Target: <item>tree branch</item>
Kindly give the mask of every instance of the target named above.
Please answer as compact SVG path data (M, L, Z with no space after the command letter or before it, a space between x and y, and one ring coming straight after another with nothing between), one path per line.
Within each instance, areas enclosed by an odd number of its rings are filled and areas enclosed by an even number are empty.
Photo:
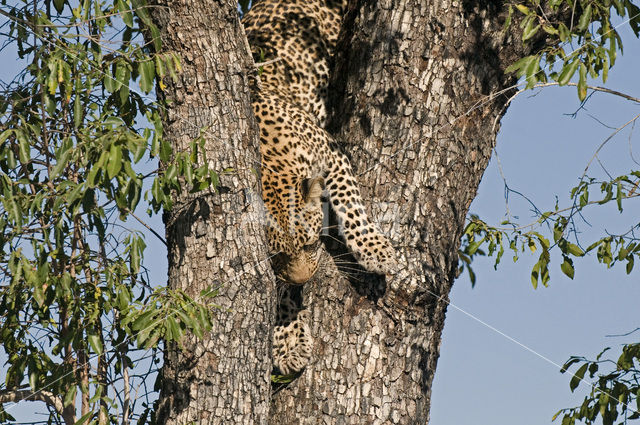
M587 89L594 91L598 91L618 96L634 102L640 103L640 98L635 97L618 91L609 89L605 87L586 85ZM537 84L532 88L538 88L554 86L560 86L560 84L556 82L551 83L543 83ZM577 86L577 83L567 83L566 86Z
M22 401L40 401L44 402L50 406L53 407L56 412L63 417L66 425L73 425L76 419L72 416L66 415L62 399L56 396L51 392L43 390L36 391L28 390L11 390L9 391L4 391L0 392L0 404L11 402L16 403Z

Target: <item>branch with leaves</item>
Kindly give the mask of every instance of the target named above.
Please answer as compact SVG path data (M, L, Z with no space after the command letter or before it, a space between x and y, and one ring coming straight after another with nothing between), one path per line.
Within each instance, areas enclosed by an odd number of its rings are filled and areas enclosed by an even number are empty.
M531 55L522 58L507 68L506 72L513 72L519 77L525 77L526 88L532 88L538 83L546 83L550 80L555 81L560 85L567 85L578 71L578 78L576 85L579 99L584 100L587 94L587 76L594 78L602 77L603 82L607 81L609 70L615 63L618 52L623 50L622 41L618 31L618 26L614 25L614 14L624 19L623 23L630 26L637 38L640 34L640 8L629 0L596 1L592 0L553 0L545 2L538 0L529 0L522 2L514 2L509 5L509 14L505 24L505 29L512 24L512 16L517 13L522 18L519 22L522 32L522 42L527 43L542 31L547 39L544 48ZM579 47L573 49L573 42ZM567 10L571 13L558 13Z
M45 401L51 408L50 421L64 420L66 424L146 422L152 404L148 396L133 398L130 389L142 385L154 373L155 367L144 373L130 373L130 369L151 356L156 362L163 342L180 340L187 329L198 336L211 329L212 290L201 293L196 300L179 291L153 289L144 268L145 241L141 233L124 225L131 218L141 221L135 211L143 198L149 203L149 213L171 208L171 191L216 189L218 174L206 166L201 137L193 141L190 154L174 155L170 144L162 139L161 106L146 94L180 72L180 59L174 54L158 54L159 34L148 17L148 6L138 0L94 1L72 4L64 0L57 0L2 7L0 14L9 18L7 38L17 47L17 54L26 66L14 81L1 84L0 112L0 246L0 332L7 359L4 384L0 385L0 422L13 421L7 402ZM142 43L141 27L152 33L152 43ZM152 173L145 172L146 161L160 161ZM130 394L122 399L116 395L123 388Z

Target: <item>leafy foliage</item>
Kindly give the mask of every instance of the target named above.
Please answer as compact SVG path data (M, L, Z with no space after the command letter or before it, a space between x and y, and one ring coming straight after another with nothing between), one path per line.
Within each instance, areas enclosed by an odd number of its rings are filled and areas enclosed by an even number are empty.
M487 255L495 258L494 267L497 267L507 249L512 252L514 263L526 250L539 257L531 271L531 283L535 289L540 284L547 286L550 280L550 268L554 251L561 258L560 271L573 280L575 273L574 261L578 258L595 254L597 261L608 268L623 264L627 274L631 273L640 254L639 222L620 235L607 234L587 244L580 240L575 219L582 216L586 209L594 206L614 203L621 214L627 201L639 196L640 171L632 170L626 174L600 181L585 174L570 192L571 207L560 209L557 204L553 210L544 212L534 208L537 217L533 223L522 225L506 220L498 227L490 226L476 216L471 216L465 231L460 256L459 273L467 269L473 286L477 280L471 265L475 255ZM577 73L577 92L580 102L587 99L587 78L602 78L603 82L607 81L609 69L615 64L617 54L623 50L622 41L617 29L622 24L629 24L636 37L640 36L640 8L630 0L552 0L545 2L538 0L528 0L511 3L505 29L513 24L512 18L517 16L522 42L526 44L544 39L542 47L529 56L520 59L505 70L525 79L527 89L552 80L562 86L570 83ZM605 349L592 362L580 357L571 357L560 371L564 373L574 365L579 365L569 383L571 391L576 390L582 381L588 383L591 389L580 406L561 410L554 416L554 421L562 415L562 425L573 425L579 422L594 424L598 420L607 425L640 418L640 371L638 367L640 356L640 344L632 343L623 345L622 353L617 362L602 359ZM603 363L614 364L615 368L605 373L598 373ZM587 371L594 382L590 385L585 376ZM624 22L616 26L613 21L621 18ZM635 123L637 116L629 122Z
M580 100L585 100L587 93L587 76L594 78L602 77L604 83L607 79L609 70L615 63L618 51L623 52L622 41L615 24L615 15L626 18L624 22L629 24L636 36L640 36L640 8L630 0L552 0L544 2L539 0L528 0L523 2L514 2L509 7L509 16L505 24L506 27L510 26L514 15L522 18L519 23L522 33L522 42L527 43L543 35L546 39L545 47L533 54L522 58L507 68L506 72L513 72L519 77L525 77L527 88L531 88L539 82L555 81L562 85L568 84L578 71L578 80L577 89Z
M540 282L546 287L550 281L549 270L552 249L558 249L562 259L560 266L563 273L573 280L574 274L574 260L595 251L597 261L611 268L620 263L624 264L628 275L633 270L636 258L640 257L640 240L635 232L640 228L640 222L628 230L625 234L604 236L587 245L579 242L575 231L574 218L581 215L585 208L615 202L619 211L623 212L623 203L628 200L640 196L637 189L640 179L640 171L633 171L627 175L620 176L607 181L598 181L592 178L585 178L570 192L571 207L563 209L556 208L552 211L537 211L538 217L533 223L523 226L507 221L501 223L503 227L490 226L476 216L471 216L464 233L460 257L459 273L466 269L470 276L472 284L475 284L476 278L471 266L473 258L478 255L486 255L495 257L494 267L498 267L506 249L512 250L514 262L518 260L521 253L529 251L533 254L539 252L538 259L531 272L531 283L535 289ZM543 225L550 229L552 241L539 231ZM595 187L599 194L597 200L590 200L589 196ZM571 234L577 237L573 242L570 238ZM482 246L486 246L486 251L482 250Z
M562 425L574 425L578 419L588 425L594 424L599 416L603 425L612 425L619 419L621 424L627 421L640 418L640 343L624 345L622 352L617 361L603 359L603 355L611 348L605 348L592 362L582 357L572 357L566 362L561 371L566 372L575 365L579 365L570 382L571 391L576 390L582 381L590 386L590 391L580 406L572 408L559 410L553 418L555 421L562 413ZM612 370L601 372L602 364L614 366ZM592 383L587 382L584 377L588 371Z
M215 186L218 175L208 170L199 139L192 142L192 152L175 156L169 143L163 140L159 106L145 95L166 78L175 78L181 67L177 55L154 53L159 46L158 32L149 19L147 6L139 0L89 0L75 4L64 0L9 5L3 0L1 13L9 19L7 38L15 47L24 69L15 80L4 86L0 101L0 327L0 337L8 359L5 383L0 385L0 397L19 390L48 391L61 399L64 409L50 409L52 420L74 423L79 399L83 415L77 423L122 423L124 417L134 418L137 400L150 408L144 394L129 394L135 379L142 385L147 374L131 378L128 372L149 348L154 362L160 341L179 341L187 328L199 337L211 327L209 300L216 291L201 293L198 302L180 291L151 288L142 259L146 245L141 234L128 226L143 195L154 212L172 207L170 193L188 187L195 191ZM140 43L142 25L154 36L151 45ZM11 420L11 415L0 406L0 421ZM159 160L163 165L159 170L149 166L149 159Z

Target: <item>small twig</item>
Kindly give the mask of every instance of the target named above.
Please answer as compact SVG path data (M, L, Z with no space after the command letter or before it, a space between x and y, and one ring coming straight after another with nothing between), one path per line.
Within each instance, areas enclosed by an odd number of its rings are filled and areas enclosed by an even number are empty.
M634 123L639 117L640 119L640 114L637 115L619 127L612 133L599 145L594 154L587 164L583 173L579 181L582 182L586 175L589 168L591 164L597 157L602 148L618 133L629 125Z
M587 114L588 116L598 123L604 127L609 129L614 130L616 127L609 125L605 123L601 120L592 114L588 113Z
M254 64L256 68L257 68L271 64L275 63L282 60L282 58L278 57L277 58L263 62L258 62Z
M533 222L515 227L510 228L498 226L490 226L497 230L504 231L508 231L512 230L517 231L522 230L533 227L540 223L540 217ZM572 206L549 212L545 218L545 222L549 218L574 209L574 206ZM590 206L596 204L600 204L601 200L595 200L585 203L581 210L585 208L583 207ZM629 199L636 198L640 197L640 194L629 194L623 199ZM542 214L540 210L535 211L542 216ZM524 197L523 195L515 191L514 192ZM534 204L534 208L538 209L537 208Z
M634 156L633 151L632 140L632 136L635 126L635 120L633 124L632 124L628 139L629 151L630 157L635 164L640 165L640 162L637 161Z
M512 216L510 211L509 204L509 193L510 189L508 185L507 181L501 162L499 155L495 146L493 150L494 154L495 159L496 158L498 170L501 177L503 181L505 192L505 207L506 211L505 212L506 216L510 220Z
M595 92L593 91L586 96L584 100L581 101L577 109L572 113L564 113L563 115L569 116L573 118L576 118L578 114L581 110L587 110L585 106L589 99L593 96Z
M640 330L640 327L638 327L628 332L623 334L619 334L605 335L605 337L621 337L628 336Z
M141 219L135 215L132 211L128 211L128 215L129 214L141 224L151 232L166 246L168 246L168 245L165 239L161 236L153 229Z
M599 86L593 86L587 85L587 89L606 93L618 96L634 102L640 103L640 98L635 97L618 91ZM552 83L544 83L536 84L533 88L556 86L560 86L560 84L556 82ZM575 87L579 84L575 83L567 83L566 86L573 86Z

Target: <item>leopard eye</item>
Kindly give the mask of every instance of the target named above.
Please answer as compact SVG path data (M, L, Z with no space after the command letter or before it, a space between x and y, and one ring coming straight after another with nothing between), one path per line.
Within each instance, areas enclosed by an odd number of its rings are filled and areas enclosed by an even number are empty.
M308 252L312 252L316 251L319 247L321 242L320 243L320 239L316 239L315 241L310 243L303 246L303 250L307 251Z

